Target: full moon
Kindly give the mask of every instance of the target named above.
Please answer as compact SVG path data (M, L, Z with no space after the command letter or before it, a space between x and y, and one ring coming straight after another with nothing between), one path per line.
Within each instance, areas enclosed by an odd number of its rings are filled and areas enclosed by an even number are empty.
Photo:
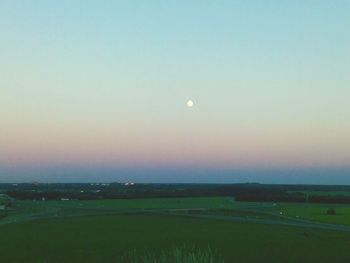
M187 102L187 106L190 108L193 107L194 103L192 100L188 100Z

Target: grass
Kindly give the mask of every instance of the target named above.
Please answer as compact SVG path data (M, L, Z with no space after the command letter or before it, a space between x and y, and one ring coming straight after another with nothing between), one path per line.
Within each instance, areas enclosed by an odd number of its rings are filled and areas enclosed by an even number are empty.
M169 256L174 256L171 251L176 247L182 247L184 243L195 247L204 254L208 246L219 254L225 262L243 262L247 263L260 262L320 262L350 262L350 256L348 249L350 242L350 237L348 233L315 229L307 229L274 225L270 225L243 223L215 220L159 215L119 215L117 216L93 216L77 218L42 220L0 226L0 248L1 262L11 263L24 262L28 263L41 262L59 263L63 262L70 263L89 262L94 263L113 262L130 251L136 250L138 255L150 255L159 261L165 252ZM191 254L183 253L184 258Z
M233 216L253 218L258 218L277 219L281 212L285 216L319 222L346 225L350 225L350 206L346 205L311 204L297 203L276 203L238 202L233 202L232 199L225 197L211 197L209 198L171 198L115 200L103 200L81 201L77 200L67 201L18 201L7 211L8 217L0 219L0 224L8 222L21 222L39 218L54 218L74 216L85 216L110 214L128 211L175 209L179 210L183 209L183 213L206 214L216 214L222 216ZM336 211L336 215L332 216L326 214L327 208L334 207Z
M102 200L80 201L60 202L60 204L67 205L79 206L85 208L95 207L96 208L130 209L169 209L192 208L205 208L228 207L232 205L227 198L223 197L199 197L197 198L160 198L138 199L132 199Z
M168 198L146 199L129 199L81 201L77 200L65 201L16 201L8 212L8 218L5 220L1 220L0 223L12 222L21 222L31 220L38 218L53 218L71 216L86 216L99 214L100 215L122 212L126 210L139 211L149 209L180 209L203 208L220 208L231 207L232 203L228 198L222 197L212 197L210 198Z
M346 225L350 225L350 206L348 205L321 204L280 204L278 210L278 211L282 211L284 215L292 217L298 217L302 219L305 219L320 222L326 223ZM326 213L329 208L334 208L336 212L336 215L329 215Z
M214 255L210 247L204 250L193 248L189 249L185 246L181 246L183 247L173 249L168 251L163 251L158 255L151 254L149 253L145 255L139 254L135 250L117 259L117 263L224 263L224 260L221 259L220 256Z

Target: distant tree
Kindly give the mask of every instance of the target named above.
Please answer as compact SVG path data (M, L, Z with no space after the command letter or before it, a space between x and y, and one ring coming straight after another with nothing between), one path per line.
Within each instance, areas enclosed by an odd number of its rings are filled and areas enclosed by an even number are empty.
M328 215L336 215L336 210L333 208L329 208L326 213Z

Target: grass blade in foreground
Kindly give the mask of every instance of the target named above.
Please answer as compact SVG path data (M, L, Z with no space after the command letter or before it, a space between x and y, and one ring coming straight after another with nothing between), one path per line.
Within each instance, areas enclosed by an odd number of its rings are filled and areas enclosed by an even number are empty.
M224 263L224 260L220 257L215 255L209 247L207 250L195 249L188 250L185 246L180 248L176 248L172 250L168 251L163 251L159 256L151 254L145 255L138 255L136 251L131 252L117 259L117 263Z

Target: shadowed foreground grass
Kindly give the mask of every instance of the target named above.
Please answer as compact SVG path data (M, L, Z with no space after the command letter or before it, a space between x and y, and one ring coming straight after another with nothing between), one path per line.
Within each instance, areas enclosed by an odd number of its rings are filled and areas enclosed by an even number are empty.
M149 254L143 255L139 255L136 250L133 251L122 256L117 259L117 263L225 263L221 256L216 255L208 246L208 249L204 250L197 248L188 249L186 246L183 246L179 248L174 248L173 250L165 251L161 252L160 255Z
M13 263L98 263L125 262L116 260L132 251L136 251L138 256L136 263L142 263L141 259L149 259L153 263L173 262L169 258L165 262L162 257L174 258L174 248L181 248L185 243L189 250L181 252L183 256L182 262L186 263L186 258L191 258L192 247L199 248L201 253L205 253L209 247L215 251L212 263L220 262L215 253L222 256L226 263L254 263L263 262L276 263L315 262L319 263L340 262L350 262L350 235L346 232L262 224L242 223L212 219L204 219L167 215L159 215L133 214L131 215L97 216L90 216L75 218L44 219L27 222L0 225L0 262Z

